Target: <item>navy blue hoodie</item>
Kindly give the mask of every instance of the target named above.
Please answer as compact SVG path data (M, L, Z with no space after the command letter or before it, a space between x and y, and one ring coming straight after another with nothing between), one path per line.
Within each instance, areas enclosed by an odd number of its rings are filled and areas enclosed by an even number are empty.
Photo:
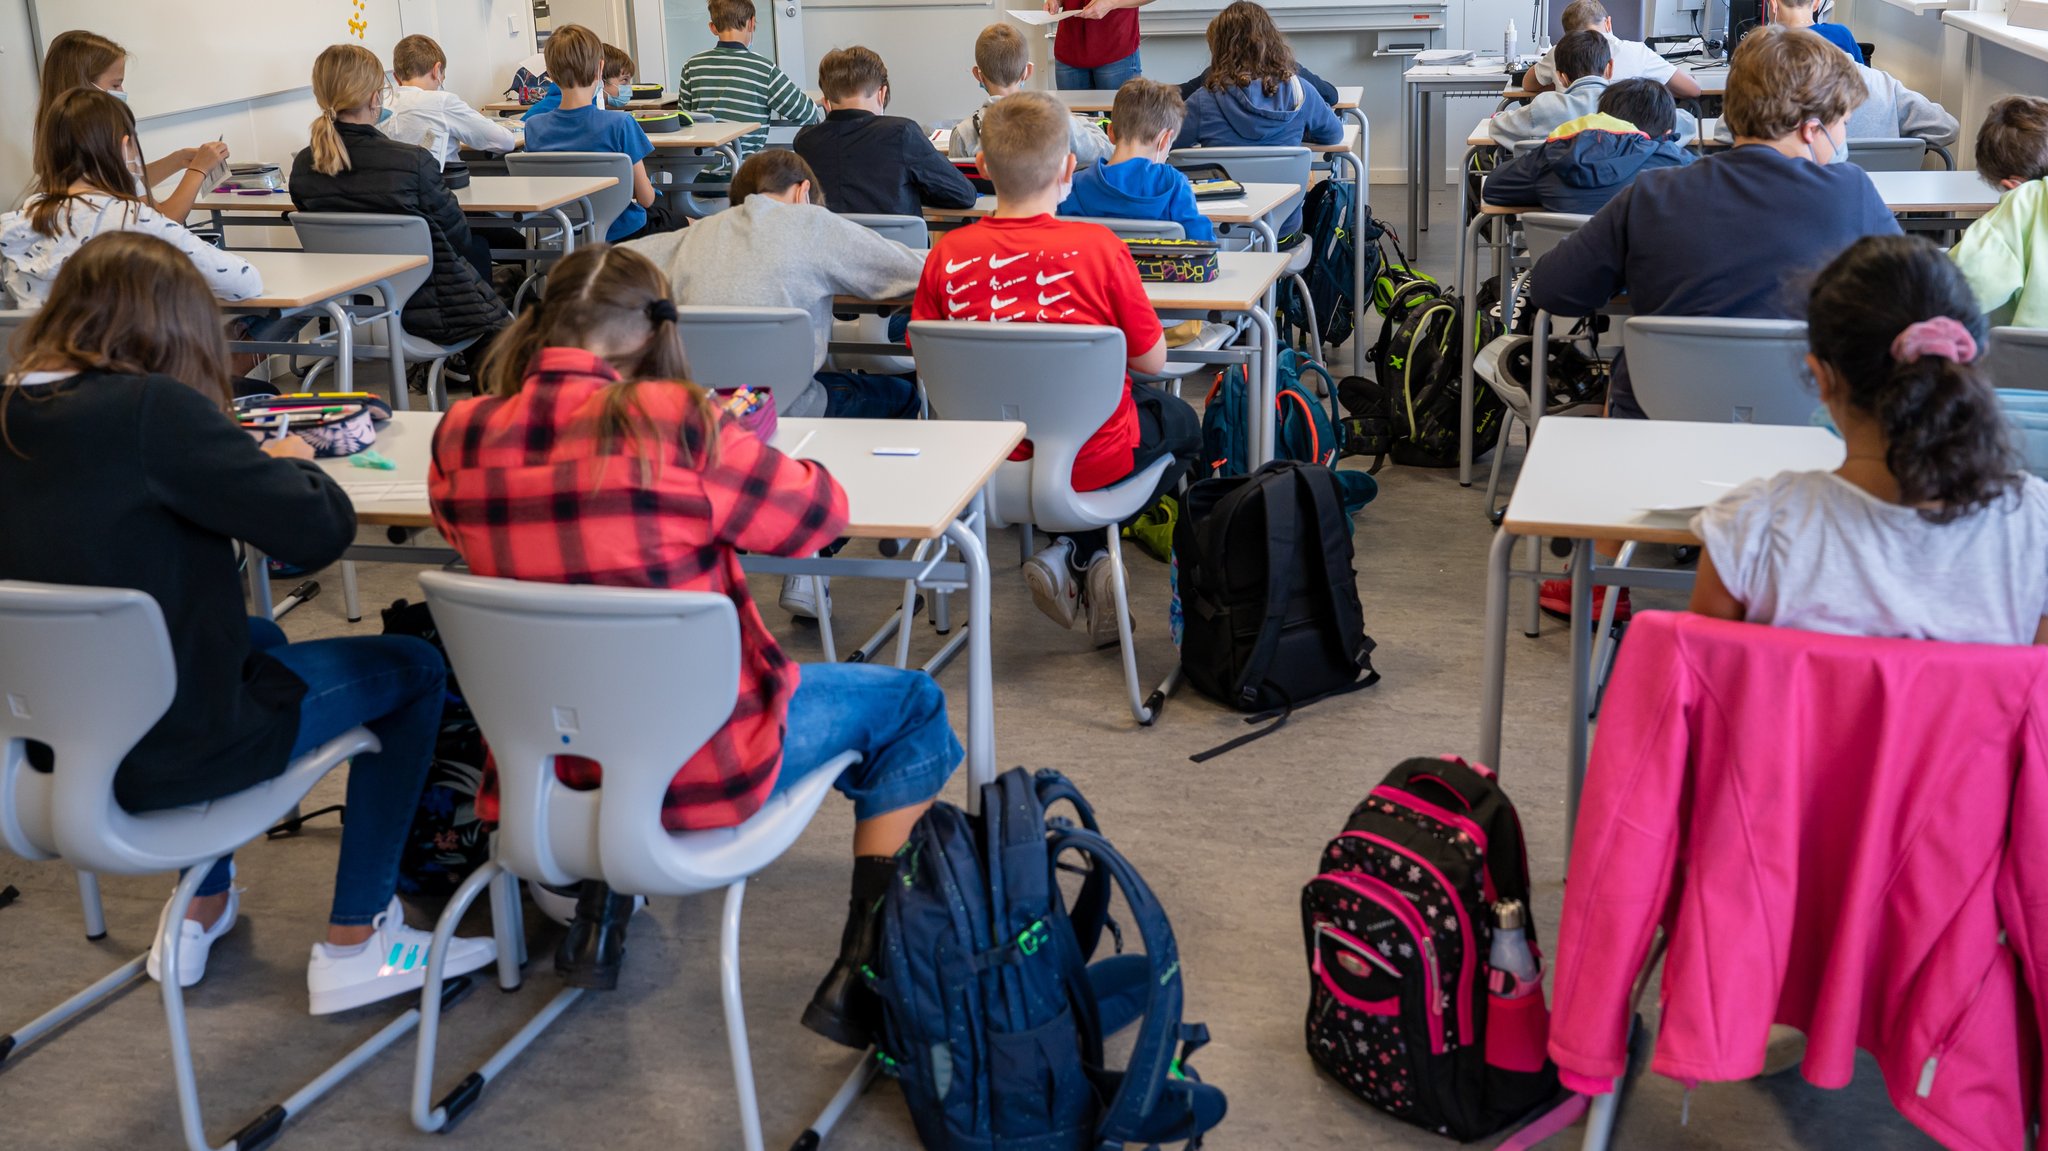
M1545 211L1594 214L1642 171L1691 164L1693 155L1670 136L1656 140L1613 116L1598 113L1562 124L1544 143L1504 164L1485 179L1483 194L1486 203L1510 207L1541 206Z
M1209 241L1215 238L1213 224L1199 213L1188 178L1175 168L1141 157L1114 163L1100 162L1076 174L1070 194L1058 207L1059 215L1180 222L1187 239Z
M1204 87L1187 101L1187 114L1174 147L1286 146L1307 143L1321 145L1337 144L1343 137L1342 124L1323 96L1295 76L1269 96L1260 82L1221 91ZM1283 236L1298 230L1301 214L1297 206L1277 230Z

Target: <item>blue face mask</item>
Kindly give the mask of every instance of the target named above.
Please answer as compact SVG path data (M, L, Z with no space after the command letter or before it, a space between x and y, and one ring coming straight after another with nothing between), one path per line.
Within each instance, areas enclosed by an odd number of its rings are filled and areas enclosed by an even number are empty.
M109 89L99 89L126 104L128 100L128 94L125 90Z
M604 105L609 108L622 110L627 108L630 98L626 90L622 87L618 93L604 96Z

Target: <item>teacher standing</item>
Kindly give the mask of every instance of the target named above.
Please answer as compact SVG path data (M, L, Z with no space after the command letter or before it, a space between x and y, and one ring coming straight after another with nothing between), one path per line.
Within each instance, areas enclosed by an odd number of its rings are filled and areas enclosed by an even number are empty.
M1140 74L1138 9L1153 0L1045 0L1044 7L1048 13L1079 12L1057 24L1054 52L1056 86L1063 90L1114 90Z

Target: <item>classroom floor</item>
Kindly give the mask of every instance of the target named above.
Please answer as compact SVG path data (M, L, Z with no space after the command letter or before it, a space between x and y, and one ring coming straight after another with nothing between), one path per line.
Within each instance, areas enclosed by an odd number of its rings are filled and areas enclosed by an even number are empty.
M1297 892L1348 809L1402 757L1475 749L1487 527L1479 487L1460 489L1453 473L1390 468L1355 531L1361 593L1383 683L1303 710L1281 733L1200 766L1186 757L1244 731L1238 716L1184 689L1150 731L1132 725L1114 650L1089 651L1083 632L1061 633L1034 610L1019 574L999 577L993 622L999 764L1059 767L1091 797L1106 832L1146 876L1172 918L1184 962L1188 1020L1208 1023L1215 1041L1195 1059L1203 1078L1228 1092L1231 1114L1206 1145L1226 1149L1444 1148L1452 1144L1377 1114L1318 1073L1303 1050L1304 977ZM337 1151L426 1145L511 1149L598 1146L727 1151L740 1145L716 978L717 898L659 901L633 924L628 962L618 991L586 997L500 1078L458 1129L436 1145L407 1120L411 1046L388 1053L284 1130L280 1145ZM337 830L329 819L295 839L255 845L241 856L244 920L214 948L207 980L187 994L210 1136L222 1138L402 1010L389 1003L317 1021L304 1016L303 962L324 918ZM742 946L751 1040L768 1147L787 1147L839 1085L855 1056L801 1029L796 1017L835 948L845 905L850 808L830 800L806 837L750 886ZM10 1060L0 1075L0 1147L43 1150L172 1148L180 1143L160 1006L153 985L142 985ZM1624 1111L1619 1146L1677 1151L1788 1148L1906 1149L1934 1146L1893 1111L1866 1056L1851 1087L1825 1092L1794 1076L1700 1088L1689 1101L1674 1082L1646 1077ZM163 878L106 881L109 939L85 943L69 869L0 856L0 881L23 892L0 916L0 1025L19 1024L146 946L169 885ZM1565 631L1552 622L1538 639L1512 638L1503 780L1523 813L1546 951L1554 944L1562 874ZM480 989L446 1018L441 1090L536 1010L556 985L547 957L556 931L529 911L535 958L519 995ZM374 632L377 606L418 594L413 567L362 565L365 623L344 622L338 572L324 573L325 594L286 619L293 639ZM900 1093L878 1083L825 1144L836 1151L876 1151L917 1146ZM1166 568L1132 552L1140 664L1149 683L1169 670ZM843 651L887 614L896 586L842 584L834 589ZM1454 203L1440 195L1436 226L1410 255L1438 274L1455 266ZM816 633L789 627L770 580L754 581L771 626L796 659L817 658ZM941 678L957 701L966 673L957 661ZM1014 536L996 538L994 559L1015 562ZM1374 198L1398 217L1399 189L1383 186ZM918 638L919 659L937 646L927 625ZM1679 605L1638 592L1637 607ZM1577 1146L1579 1127L1547 1145ZM312 798L338 798L338 778Z

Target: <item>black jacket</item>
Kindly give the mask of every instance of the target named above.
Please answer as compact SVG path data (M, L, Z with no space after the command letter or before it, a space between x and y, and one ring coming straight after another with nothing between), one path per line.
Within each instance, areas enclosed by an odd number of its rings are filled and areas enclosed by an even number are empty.
M466 258L472 244L471 231L460 207L443 182L440 165L427 150L387 138L372 125L342 123L337 125L349 154L350 166L331 176L315 171L310 147L301 151L294 160L289 189L296 208L307 211L405 214L424 217L431 233L434 257L430 274L404 307L403 325L409 333L437 343L452 343L484 333L507 322L509 314L493 289Z
M178 680L170 708L122 762L115 777L115 799L135 813L181 806L229 795L282 773L297 735L304 683L281 663L252 650L233 540L242 539L288 563L314 568L333 562L354 538L355 516L345 491L311 462L273 459L202 394L169 377L86 373L55 385L9 390L6 427L16 451L0 450L0 579L141 589L157 600L169 633Z
M1538 146L1501 165L1484 180L1483 197L1487 204L1511 207L1541 206L1545 211L1591 215L1596 212L1642 172L1692 163L1693 155L1671 135L1655 139L1612 117L1594 116L1565 124Z
M823 122L803 128L795 137L793 149L809 164L823 188L827 208L842 213L920 215L924 207L961 208L973 206L978 194L964 175L930 141L916 122L902 117L876 115L862 110L844 109L830 112Z

